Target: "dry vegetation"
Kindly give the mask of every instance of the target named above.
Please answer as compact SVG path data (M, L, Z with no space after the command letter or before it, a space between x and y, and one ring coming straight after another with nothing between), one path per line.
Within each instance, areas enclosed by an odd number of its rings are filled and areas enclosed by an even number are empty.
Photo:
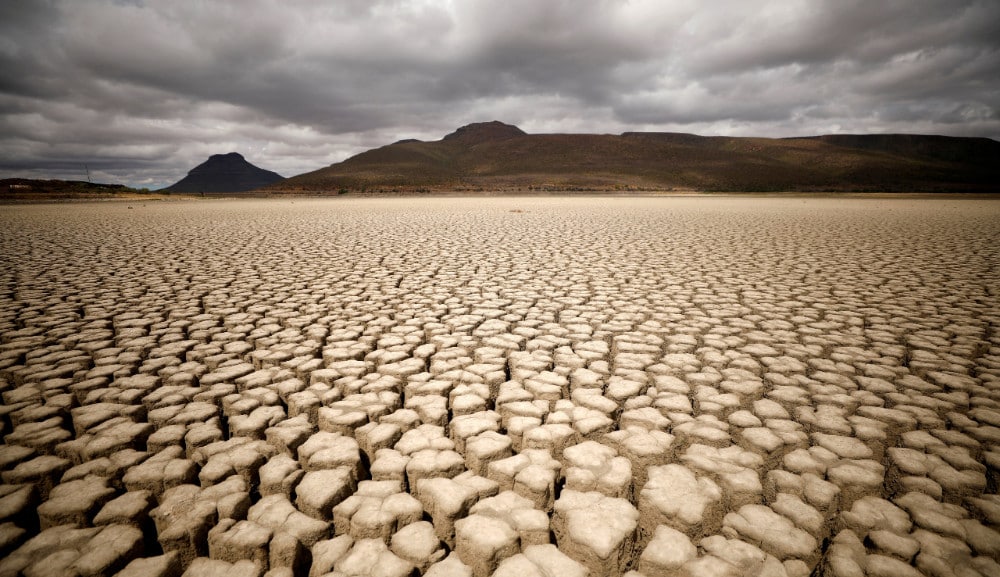
M494 199L267 200L154 203L129 210L125 203L10 206L0 212L0 575L285 576L775 576L1000 575L1000 273L996 256L1000 202L972 200L500 198Z

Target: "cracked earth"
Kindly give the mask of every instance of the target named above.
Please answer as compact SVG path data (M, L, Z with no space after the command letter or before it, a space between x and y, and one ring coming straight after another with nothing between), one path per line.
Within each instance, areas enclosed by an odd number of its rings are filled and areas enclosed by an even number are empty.
M995 201L747 198L503 198L170 202L11 206L0 208L0 576L493 576L1000 576L1000 204Z

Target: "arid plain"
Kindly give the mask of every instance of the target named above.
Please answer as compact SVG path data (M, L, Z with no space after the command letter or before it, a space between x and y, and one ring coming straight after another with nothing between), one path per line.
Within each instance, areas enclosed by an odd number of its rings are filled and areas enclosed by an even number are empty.
M964 199L878 199L724 197L626 198L591 197L175 201L0 206L0 429L0 576L97 575L162 576L620 576L1000 576L1000 201Z

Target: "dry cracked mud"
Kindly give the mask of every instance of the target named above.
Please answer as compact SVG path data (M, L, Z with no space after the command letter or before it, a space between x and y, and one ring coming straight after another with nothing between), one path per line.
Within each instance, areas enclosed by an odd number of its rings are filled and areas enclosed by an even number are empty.
M0 209L0 576L477 576L1000 576L1000 203L986 200L740 198L553 198L216 201L8 206Z

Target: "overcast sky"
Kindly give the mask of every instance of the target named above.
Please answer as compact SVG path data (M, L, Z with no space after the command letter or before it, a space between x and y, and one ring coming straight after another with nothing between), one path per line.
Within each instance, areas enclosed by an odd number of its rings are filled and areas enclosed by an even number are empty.
M320 168L362 151L404 138L435 140L465 123L498 119L530 132L617 133L628 130L684 131L707 135L777 136L895 132L1000 137L1000 3L996 0L440 0L314 0L0 0L0 176L84 179L87 164L93 180L153 188L169 185L213 153L239 152L256 165L289 176Z

